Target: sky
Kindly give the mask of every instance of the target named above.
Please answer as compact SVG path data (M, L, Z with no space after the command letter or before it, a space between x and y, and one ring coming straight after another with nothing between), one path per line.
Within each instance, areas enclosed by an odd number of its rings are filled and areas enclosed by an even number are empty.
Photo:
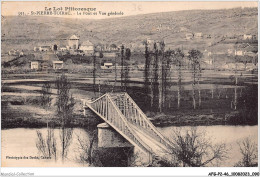
M168 1L162 2L107 2L73 2L67 1L60 2L42 1L24 2L11 1L7 2L2 2L1 11L1 15L6 16L13 15L11 16L26 15L31 15L33 10L33 13L37 13L37 11L45 11L45 7L53 9L62 7L59 15L47 15L52 16L70 18L100 19L116 17L128 16L133 15L153 13L161 12L178 11L183 10L206 9L224 9L240 7L244 8L247 7L258 7L257 1L250 1L252 2L244 1L236 1L224 2L218 1L204 2L166 2ZM72 11L70 14L72 15L60 15L61 11L65 12L65 7L84 8L97 8L91 12L91 14L78 14L77 11ZM111 12L117 12L117 15L113 15L107 16ZM97 12L96 16L92 13Z

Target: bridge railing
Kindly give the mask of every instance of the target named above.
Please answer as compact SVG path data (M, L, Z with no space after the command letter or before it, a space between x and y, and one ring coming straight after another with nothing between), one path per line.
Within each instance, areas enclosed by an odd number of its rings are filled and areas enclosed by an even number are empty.
M134 145L137 145L140 149L149 154L149 160L150 160L152 153L152 149L148 146L139 138L128 124L128 123L125 117L114 102L110 95L106 94L90 103L86 103L87 106L106 122L118 132L131 143Z
M155 139L164 145L170 150L173 146L171 142L162 135L157 129L150 121L147 117L139 107L130 96L126 93L122 93L114 95L114 99L121 111L127 119L127 121L128 121L136 125L141 127L150 134L152 134L154 139Z

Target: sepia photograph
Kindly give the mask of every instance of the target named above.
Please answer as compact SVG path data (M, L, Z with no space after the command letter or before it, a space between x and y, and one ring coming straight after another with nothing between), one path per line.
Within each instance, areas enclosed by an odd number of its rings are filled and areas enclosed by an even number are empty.
M219 167L258 167L258 1L217 2L171 1L163 2L127 1L98 2L84 1L1 1L1 167L8 167ZM259 170L254 173L250 173L251 176L259 176Z

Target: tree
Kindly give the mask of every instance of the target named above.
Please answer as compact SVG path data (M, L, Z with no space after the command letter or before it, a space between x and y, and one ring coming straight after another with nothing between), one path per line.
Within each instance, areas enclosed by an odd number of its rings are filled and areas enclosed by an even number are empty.
M44 83L42 87L42 90L41 103L42 106L47 112L50 107L51 101L52 100L51 97L51 84L49 83ZM47 129L48 127L48 119L47 121Z
M97 71L96 64L96 56L94 51L93 60L93 89L95 97L96 97L96 69Z
M123 85L124 75L124 45L122 45L121 48L121 89L123 89Z
M166 78L166 63L164 54L165 50L165 45L164 41L162 41L159 43L160 47L160 51L159 51L162 57L161 60L157 61L159 62L159 80L158 78L159 84L158 82L159 86L159 110L161 113L164 106L165 99L163 98L165 98Z
M71 84L70 83L64 73L61 76L57 78L55 84L56 84L57 92L57 103L56 101L58 115L61 125L60 133L60 137L62 145L62 151L61 156L62 154L62 161L66 157L68 148L70 144L72 139L73 129L69 128L70 122L71 124L73 109L75 104L74 99L70 93Z
M57 51L58 48L56 44L54 44L53 49L55 51Z
M145 42L143 43L145 46L145 63L144 78L144 90L146 94L145 101L148 102L149 89L150 81L150 67L151 63L150 59L151 61L150 54L148 49L148 45L147 41L143 41ZM150 105L152 105L151 103Z
M129 64L127 63L125 63L124 74L124 89L125 93L127 90L129 79Z
M152 90L153 88L152 92L153 108L154 110L158 110L159 106L159 98L158 100L159 92L159 50L157 44L158 43L154 43L153 56L154 60L153 58L153 65L152 72L153 72L152 79Z
M37 135L36 146L38 150L43 156L48 157L53 157L56 161L57 159L57 146L56 139L54 133L54 128L48 128L47 131L47 135L46 140L45 140L41 131L37 130L36 131Z
M131 54L131 50L128 48L126 48L125 53L126 60L130 60Z
M192 86L192 92L193 104L193 108L196 109L196 100L195 95L196 97L195 91L195 87L197 83L198 85L199 102L199 106L201 106L201 99L199 83L201 75L200 60L202 57L202 53L198 50L193 49L189 51L189 53L188 57L191 63L192 71L192 77L193 81Z
M126 51L123 44L121 47L121 90L126 92L127 87L129 79L129 67L127 62L125 62L125 59L128 59L129 61L131 54L130 49L127 48Z
M124 76L124 91L126 91L128 86L129 78L129 64L127 63L125 63ZM131 50L128 48L126 48L125 52L125 56L126 60L130 60L131 54Z
M235 71L234 75L235 81L234 96L234 102L233 100L234 106L234 110L238 109L237 108L237 87L238 83L237 68L237 64L238 58L236 54L235 55L235 69L234 73ZM236 50L237 52L237 42L235 45Z
M36 131L37 135L36 146L38 150L43 156L50 157L54 157L55 161L56 159L56 154L57 150L56 145L56 139L54 135L54 129L53 127L49 127L48 122L49 124L49 120L47 120L47 132L46 141L44 138L42 132L38 130ZM44 108L47 112L50 107L51 103L51 84L47 83L45 83L44 85L43 83L42 89L41 104L43 108Z
M199 167L208 166L210 163L213 164L223 160L227 158L228 149L226 145L227 144L212 144L210 140L211 139L209 139L205 137L206 133L202 131L198 131L196 127L192 127L192 128L185 130L177 129L173 135L171 139L173 139L172 156L179 161L179 165L185 167Z
M184 53L179 49L177 49L175 53L174 59L175 57L176 64L178 68L178 85L177 83L178 87L178 110L180 107L181 102L181 98L182 82L182 71L181 73L183 64Z
M116 87L117 79L117 65L116 56L114 60L115 61L114 64L115 62L114 66L115 64L114 71L115 74L114 79L114 83L112 88L112 92L113 92L115 87Z
M168 102L168 108L172 107L171 106L171 95L168 91L170 90L171 86L171 63L173 62L172 58L175 52L174 50L167 50L165 53L165 60L164 77L164 82L165 80L164 89L164 97L165 103ZM167 104L164 104L164 108L166 105Z
M242 159L234 166L245 167L256 167L258 166L257 159L257 145L253 140L248 137L238 142L237 143L240 149L240 153L242 154Z
M90 132L89 140L85 139L84 136L77 135L78 148L79 154L77 158L77 160L81 163L86 163L90 166L95 163L96 160L97 162L97 157L98 157L96 153L95 154L95 149L94 142L97 138L97 131L92 131L94 132Z
M103 52L100 52L99 57L99 58L103 58L104 57Z

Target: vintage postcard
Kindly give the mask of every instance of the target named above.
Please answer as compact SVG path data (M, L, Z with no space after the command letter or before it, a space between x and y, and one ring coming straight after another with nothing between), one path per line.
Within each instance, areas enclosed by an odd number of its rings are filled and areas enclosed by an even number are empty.
M154 2L130 1L126 2L38 1L1 1L1 167L185 167L216 167L258 167L258 1L222 2L188 2ZM249 173L255 176L260 173Z

